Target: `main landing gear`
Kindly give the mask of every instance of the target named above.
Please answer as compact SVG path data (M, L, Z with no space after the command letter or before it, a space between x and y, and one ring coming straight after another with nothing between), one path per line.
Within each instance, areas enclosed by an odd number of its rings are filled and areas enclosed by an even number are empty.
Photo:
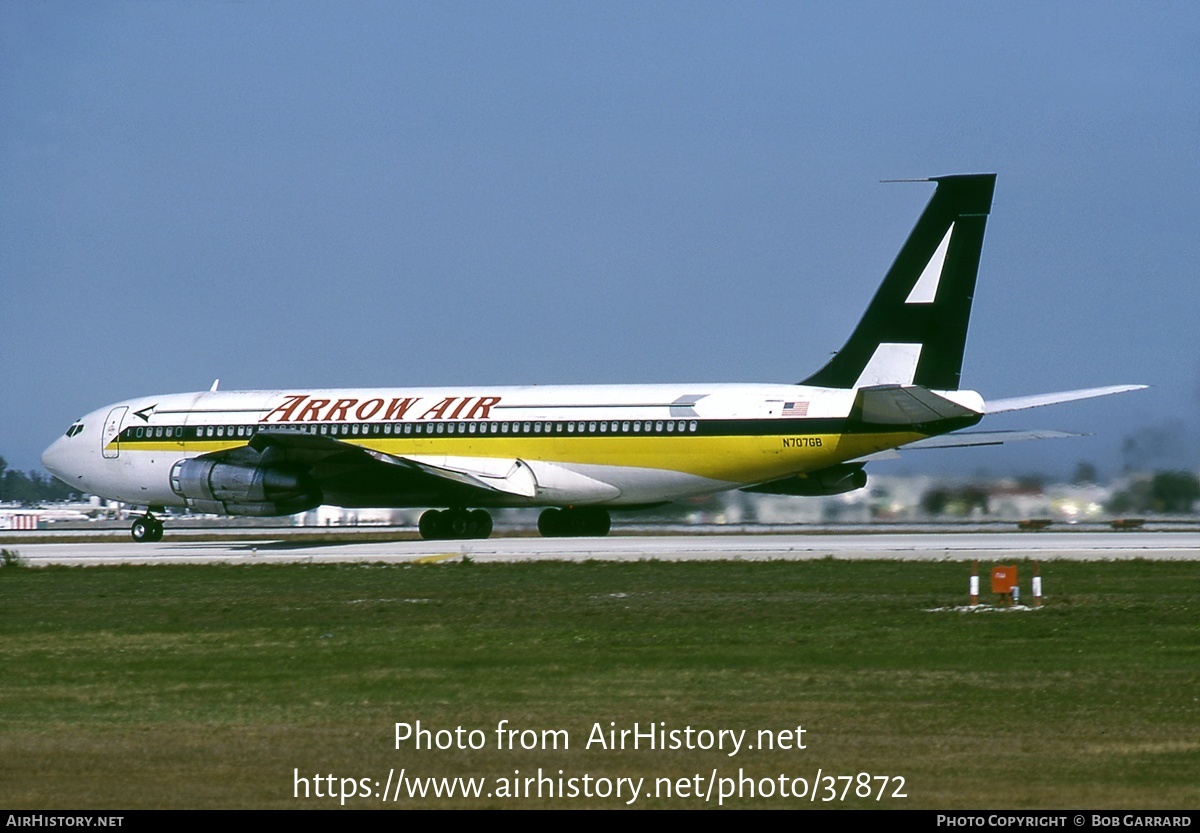
M448 509L450 510L429 510L423 513L419 522L419 533L424 540L482 539L489 537L493 529L493 522L489 513L483 510Z
M143 516L135 519L131 527L131 536L136 543L161 541L163 537L163 523L148 512Z
M607 511L598 507L569 507L564 509L550 508L545 510L539 515L538 526L539 532L545 537L557 537L606 536L611 528L611 518Z
M486 510L449 509L445 510L428 510L422 514L419 523L419 533L424 540L449 540L482 539L489 537L493 529L493 520ZM548 508L539 515L538 530L544 537L606 536L610 530L612 520L607 510L597 507L570 507L566 508Z

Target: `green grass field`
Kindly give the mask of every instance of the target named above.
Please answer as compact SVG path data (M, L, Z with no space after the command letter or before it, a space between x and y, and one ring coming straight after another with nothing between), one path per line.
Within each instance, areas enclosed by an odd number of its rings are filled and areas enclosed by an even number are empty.
M569 563L208 567L0 568L0 805L12 808L333 807L345 777L361 792L393 775L486 777L484 792L510 790L497 779L545 774L580 779L643 778L636 807L712 807L690 794L710 780L743 778L743 795L723 802L736 807L1071 808L1200 808L1200 565L1193 563L1044 563L1047 606L1027 613L935 611L966 603L968 564L823 561L781 563ZM746 737L803 726L805 750L585 749L592 725L645 728L661 721L666 729L748 729ZM624 807L627 797L537 798L533 798L347 799L346 807ZM479 750L396 748L394 724L418 721L427 729L481 729ZM565 729L570 749L498 750L495 729L503 719L514 729ZM820 774L903 778L905 798L891 797L899 782L889 779L882 801L854 796L858 781L817 782ZM746 795L745 780L773 779L774 796ZM794 791L803 782L816 801L778 795L781 774ZM672 798L649 796L659 778L672 779ZM313 797L295 799L297 769Z

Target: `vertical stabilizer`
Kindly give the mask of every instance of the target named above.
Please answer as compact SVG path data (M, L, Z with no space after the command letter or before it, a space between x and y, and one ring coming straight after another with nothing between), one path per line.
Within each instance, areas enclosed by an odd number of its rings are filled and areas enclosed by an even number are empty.
M834 388L852 388L876 385L917 385L938 390L958 390L967 331L985 229L995 185L996 174L972 174L930 178L938 187L885 277L871 303L845 345L822 369L801 383Z

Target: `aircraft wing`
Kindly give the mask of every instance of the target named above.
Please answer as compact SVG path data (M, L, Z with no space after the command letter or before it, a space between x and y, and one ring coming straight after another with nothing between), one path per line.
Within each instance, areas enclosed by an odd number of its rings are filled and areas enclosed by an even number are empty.
M617 487L551 462L504 458L433 455L392 455L364 448L333 438L287 429L264 429L255 435L249 445L261 453L271 451L273 461L294 463L313 467L319 464L342 463L354 467L375 462L421 472L439 479L480 490L523 498L537 497L565 502L587 502L616 498L621 492Z
M265 428L256 432L249 442L249 447L260 454L271 452L273 457L285 457L288 462L313 463L321 461L333 455L348 454L365 454L362 449L331 437L317 435L294 429L284 428Z
M529 465L518 459L483 458L440 456L407 456L397 457L372 452L373 457L384 462L412 467L428 474L468 486L525 497L534 497L537 489L537 481Z
M567 503L585 503L616 498L622 493L617 487L560 465L545 461L502 458L407 455L390 459L401 464L415 467L429 474L475 487L525 498L537 497Z
M991 414L1026 409L1060 403L1092 398L1144 389L1148 385L1117 385L1111 386L1042 394L985 401L984 414Z

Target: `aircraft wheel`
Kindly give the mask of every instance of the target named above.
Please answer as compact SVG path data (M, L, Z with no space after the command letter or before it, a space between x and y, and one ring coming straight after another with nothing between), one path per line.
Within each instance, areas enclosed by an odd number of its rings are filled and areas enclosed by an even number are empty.
M601 537L607 534L611 527L611 518L606 510L596 507L583 507L563 510L565 534L578 537L587 536L594 536Z
M150 517L143 517L135 519L131 527L131 536L136 543L150 542L161 540L162 534L162 526L154 519Z
M561 535L572 537L580 537L590 534L589 523L590 519L588 511L574 508L563 509L561 514L562 530Z
M447 537L454 539L464 539L473 537L475 524L472 519L471 514L463 510L451 510L447 511L446 527Z
M443 525L443 512L436 510L428 510L421 515L419 522L419 532L423 540L436 540L444 537Z
M611 528L611 517L608 511L600 508L592 508L580 511L585 512L587 516L586 525L588 534L600 537L606 536L609 532Z
M546 510L539 516L538 525L539 532L545 537L561 537L606 536L611 528L611 518L608 512L602 508L592 507L577 508L571 507L562 509L552 508Z
M556 508L550 508L545 510L539 515L538 522L538 531L544 537L560 537L563 533L562 529L563 525L561 519L564 511Z
M476 532L474 537L484 539L488 538L491 534L493 530L493 521L491 516L486 510L473 510L471 515L476 527Z

